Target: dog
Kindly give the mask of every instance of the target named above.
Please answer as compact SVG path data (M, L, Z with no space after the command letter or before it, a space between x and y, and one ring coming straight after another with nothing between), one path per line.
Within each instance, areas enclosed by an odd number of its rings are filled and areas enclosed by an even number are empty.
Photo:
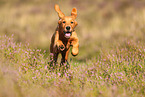
M55 63L57 62L58 54L60 53L62 57L61 60L61 64L63 65L66 61L69 64L67 60L68 60L68 56L70 49L71 45L72 46L72 50L71 54L74 56L78 55L79 51L79 40L76 33L74 29L75 29L75 28L78 24L76 20L77 14L77 9L75 8L73 8L71 12L71 16L65 16L63 12L60 10L59 5L55 4L55 10L58 14L59 18L58 22L58 26L57 26L56 30L51 39L50 49L50 53L54 54L53 55L53 62Z

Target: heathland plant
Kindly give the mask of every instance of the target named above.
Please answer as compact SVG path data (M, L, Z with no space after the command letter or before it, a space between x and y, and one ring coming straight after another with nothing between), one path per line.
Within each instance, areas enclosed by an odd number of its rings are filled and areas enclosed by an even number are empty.
M0 43L1 47L0 51L1 57L1 81L1 96L5 95L9 97L10 94L17 97L24 96L33 96L36 91L39 95L48 96L104 96L143 96L145 92L145 64L144 66L145 60L145 47L142 43L138 43L131 41L126 41L121 45L118 46L110 51L106 51L102 52L98 59L95 59L95 62L89 63L71 63L71 68L65 71L64 76L60 76L62 72L58 71L52 71L47 67L49 67L48 62L48 58L45 58L45 52L41 52L41 49L31 49L28 45L24 45L14 42L13 37L1 36ZM9 90L13 93L9 94ZM11 82L7 82L8 79ZM7 86L10 84L10 87Z

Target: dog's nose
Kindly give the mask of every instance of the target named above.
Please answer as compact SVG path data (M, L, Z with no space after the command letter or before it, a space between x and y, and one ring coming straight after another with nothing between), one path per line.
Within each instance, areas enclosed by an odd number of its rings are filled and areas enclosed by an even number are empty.
M66 29L69 30L70 30L70 26L67 26Z

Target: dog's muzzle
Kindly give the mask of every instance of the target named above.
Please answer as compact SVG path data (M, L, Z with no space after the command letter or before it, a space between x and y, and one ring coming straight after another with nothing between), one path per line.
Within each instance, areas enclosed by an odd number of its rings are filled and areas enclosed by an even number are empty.
M73 32L71 32L67 31L69 32L64 32L66 38L70 38L70 37L72 33Z

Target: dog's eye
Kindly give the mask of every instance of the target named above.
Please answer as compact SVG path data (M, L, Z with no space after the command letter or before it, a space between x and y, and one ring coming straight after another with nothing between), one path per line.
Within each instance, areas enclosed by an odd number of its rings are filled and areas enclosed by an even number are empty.
M66 23L64 20L63 23Z
M71 22L72 25L74 22Z

